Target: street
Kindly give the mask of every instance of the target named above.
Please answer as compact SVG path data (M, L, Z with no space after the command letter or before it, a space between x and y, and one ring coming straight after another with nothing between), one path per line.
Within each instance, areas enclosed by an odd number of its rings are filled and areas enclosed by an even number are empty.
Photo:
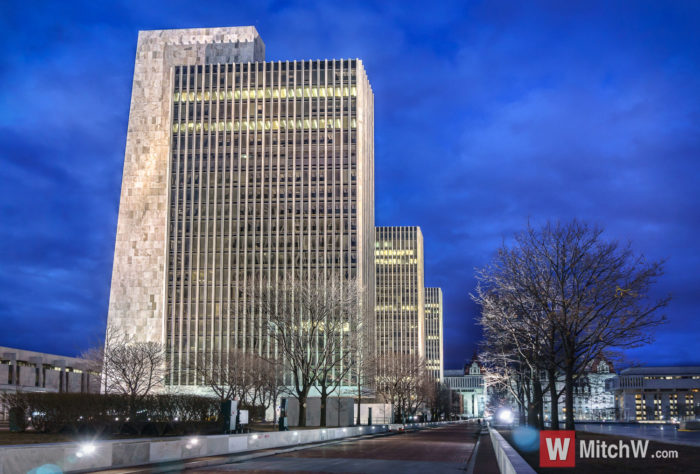
M219 472L226 471L249 472L331 472L396 473L455 472L464 469L475 444L477 428L476 424L468 423L405 433L356 441L348 441L271 456L238 463L199 469L195 472Z

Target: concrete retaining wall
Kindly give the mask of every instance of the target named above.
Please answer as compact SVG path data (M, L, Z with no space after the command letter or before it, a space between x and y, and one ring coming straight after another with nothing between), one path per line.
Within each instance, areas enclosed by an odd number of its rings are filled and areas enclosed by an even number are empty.
M303 444L340 439L364 434L379 433L406 428L418 428L422 426L436 426L437 422L432 424L383 425L305 430L292 430L284 432L271 432L229 435L101 441L83 444L75 442L0 447L0 474L36 473L38 468L48 465L56 466L65 473L132 466L153 463L177 461L205 456L230 454L279 447L290 447Z
M489 427L489 433L498 463L499 469L501 474L536 474L534 470L495 429Z

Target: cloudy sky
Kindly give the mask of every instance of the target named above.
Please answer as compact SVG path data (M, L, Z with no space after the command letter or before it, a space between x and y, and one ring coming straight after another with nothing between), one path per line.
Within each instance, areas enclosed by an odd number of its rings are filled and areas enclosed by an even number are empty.
M425 236L426 284L444 288L446 368L456 368L472 355L480 336L473 319L479 313L468 296L475 286L474 269L487 263L498 246L527 224L575 217L605 226L607 239L630 240L635 250L654 260L667 258L666 273L654 289L654 297L672 293L668 324L658 330L656 344L627 352L628 361L655 364L699 363L700 251L700 7L699 1L511 2L501 1L365 2L198 2L172 0L165 2L3 2L0 6L0 199L0 345L71 355L94 343L103 334L106 318L137 33L143 29L255 25L266 44L267 59L362 58L375 94L376 225L420 225Z

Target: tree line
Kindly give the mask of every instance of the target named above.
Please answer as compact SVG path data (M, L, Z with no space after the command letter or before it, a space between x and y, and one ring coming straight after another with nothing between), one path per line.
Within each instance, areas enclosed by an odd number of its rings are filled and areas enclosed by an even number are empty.
M320 425L327 426L326 409L332 395L339 395L343 386L345 396L353 396L358 404L356 424L360 424L360 406L367 397L394 405L394 420L403 421L424 406L436 417L448 417L453 409L449 392L429 375L423 359L417 355L391 354L379 357L375 354L373 326L369 324L373 308L364 308L361 303L364 290L355 279L321 272L317 274L286 275L277 280L260 278L243 291L261 325L260 337L268 342L259 353L237 349L196 354L186 368L193 375L197 385L207 387L219 400L237 399L243 408L260 408L262 413L272 407L276 423L276 403L281 396L291 396L299 402L298 425L305 426L307 401L312 389L317 388L321 399ZM82 354L94 371L102 373L102 392L124 394L134 407L155 390L165 386L168 355L161 344L136 340L110 328L103 345Z
M564 425L567 430L574 430L574 390L577 381L598 357L614 357L619 350L635 347L651 342L653 329L666 321L660 310L670 302L670 297L650 298L650 289L663 273L664 261L650 261L632 250L631 245L604 238L602 228L574 220L567 222L549 222L537 229L531 225L516 235L510 244L503 243L490 263L477 271L478 286L472 297L482 308L478 322L484 332L480 358L486 370L485 381L492 394L492 402L503 403L513 399L518 406L522 421L541 429L545 427L543 394L549 393L552 429L559 429L559 400L564 399ZM563 377L563 390L555 383Z

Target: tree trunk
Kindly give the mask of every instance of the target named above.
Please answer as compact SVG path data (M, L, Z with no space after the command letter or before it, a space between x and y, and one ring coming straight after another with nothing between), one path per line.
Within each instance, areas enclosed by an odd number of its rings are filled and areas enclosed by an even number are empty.
M545 429L544 420L544 404L543 393L541 390L541 397L538 409L538 428L539 430L543 430Z
M531 418L530 422L528 424L539 429L542 429L542 418L540 417L540 413L542 410L543 399L542 394L542 388L541 381L539 377L539 371L536 371L533 376L533 400L532 404L533 406Z
M325 385L322 387L320 401L320 426L323 427L327 426L327 421L326 417L327 413L327 403L328 395L327 390Z
M550 412L551 430L559 430L558 403L558 391L556 385L556 374L555 370L551 369L548 372L549 385L550 397Z
M356 425L359 426L361 423L361 399L362 401L361 392L361 385L359 382L359 376L358 378L358 405L356 421Z
M298 427L306 427L306 404L308 393L308 388L301 394L299 394L298 399L299 410L298 419Z
M565 376L565 396L566 418L565 426L567 430L575 430L574 415L574 397L573 364L567 364Z
M273 410L273 427L276 426L277 426L277 402L276 398L273 398L272 406Z

